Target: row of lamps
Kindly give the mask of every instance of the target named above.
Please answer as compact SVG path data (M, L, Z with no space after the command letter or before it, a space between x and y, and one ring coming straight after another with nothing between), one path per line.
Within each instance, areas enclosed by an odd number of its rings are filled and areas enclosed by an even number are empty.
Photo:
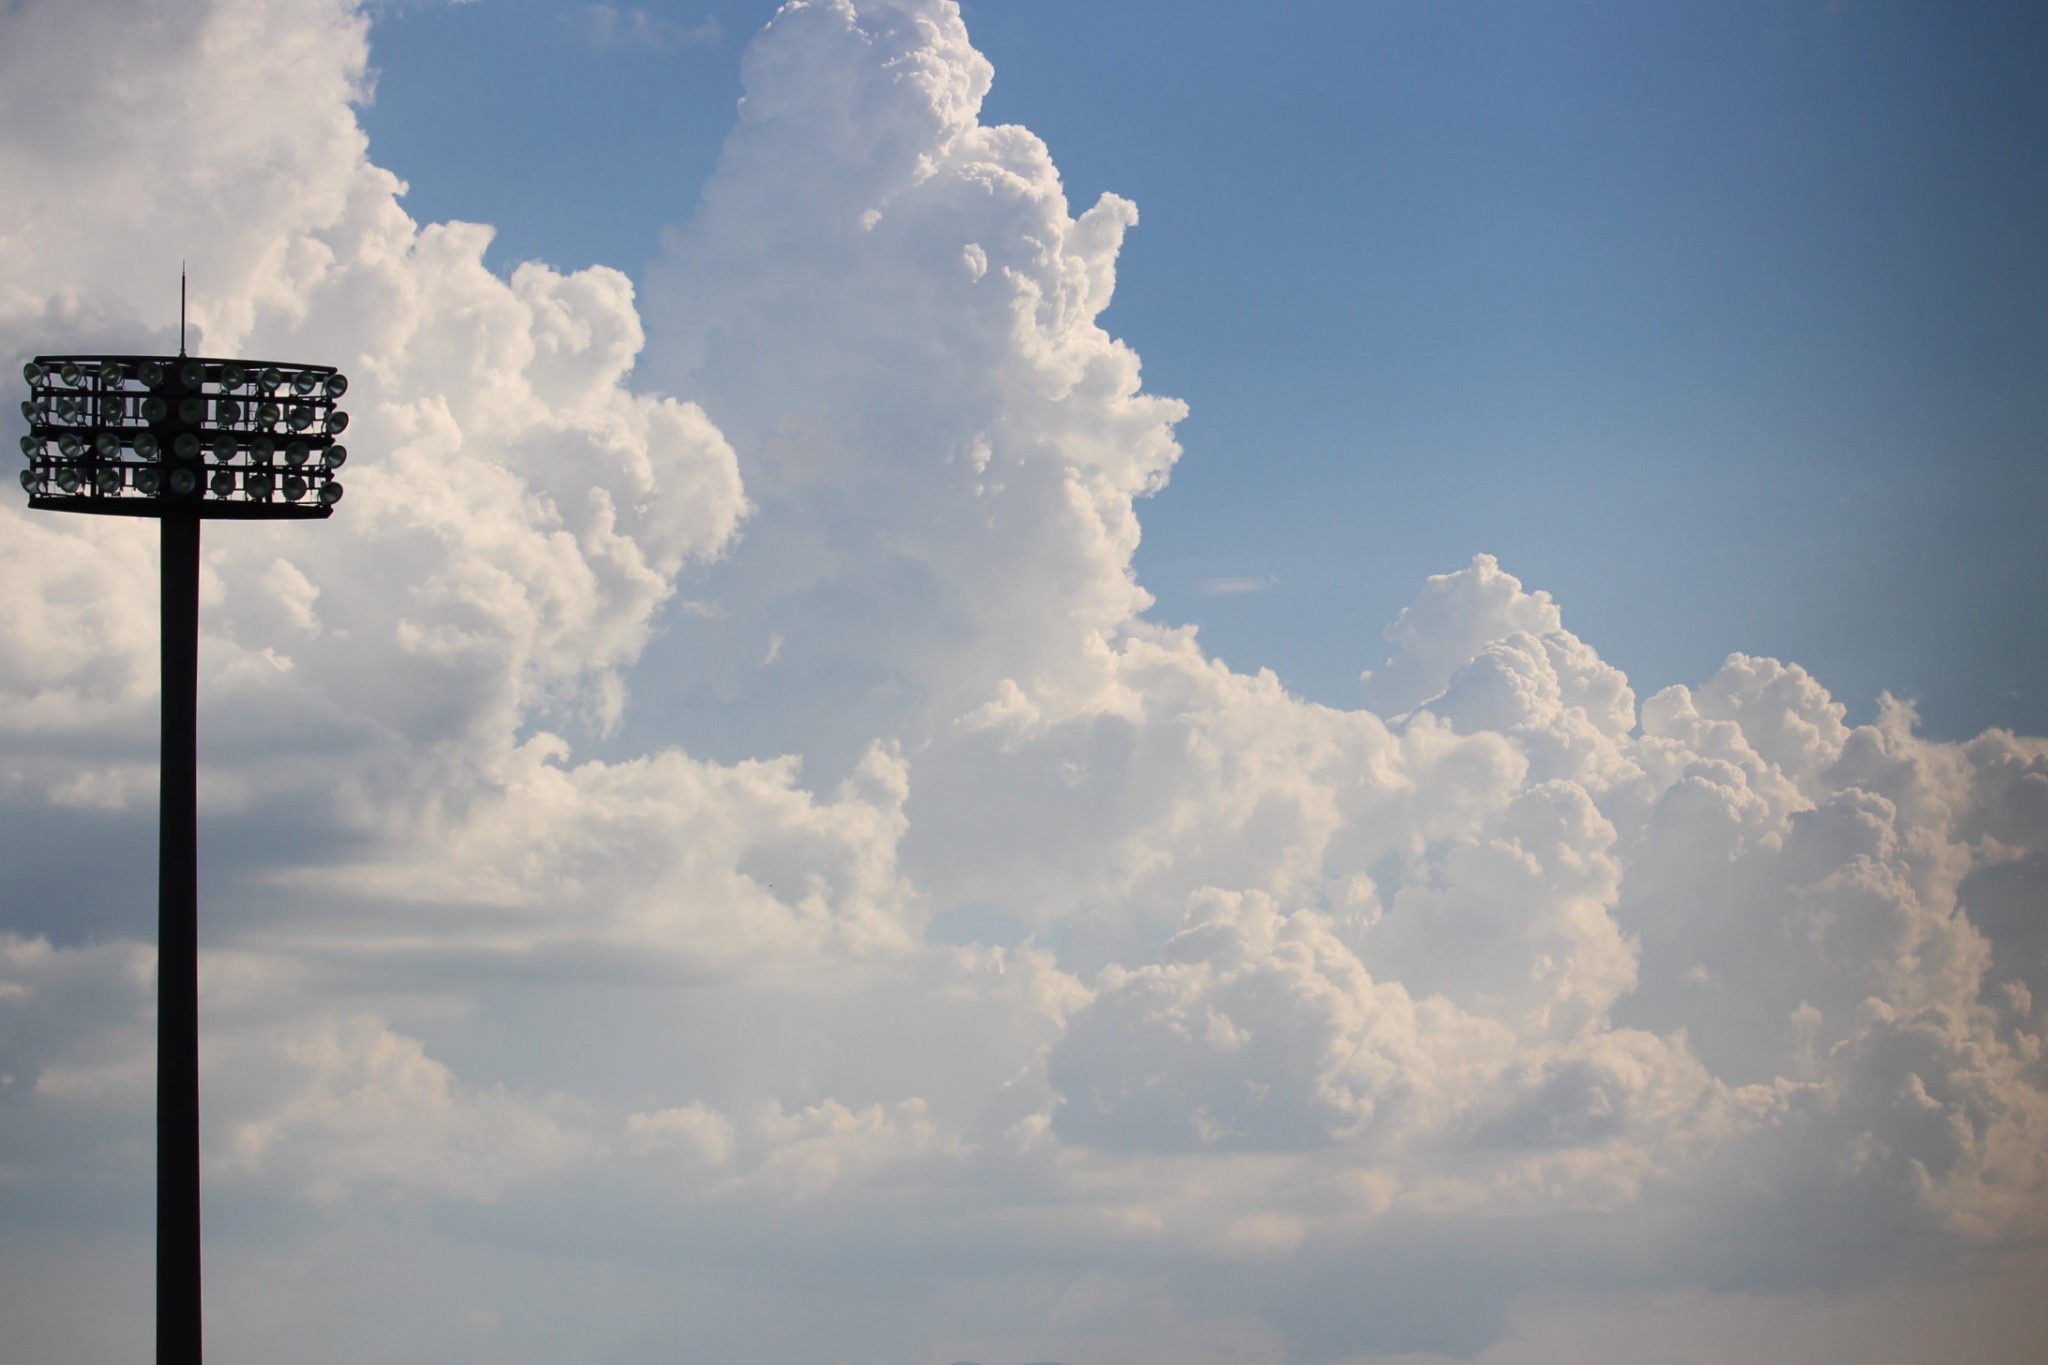
M336 474L348 457L340 440L349 416L335 405L347 390L347 378L331 367L178 357L50 356L33 359L22 368L31 394L20 406L30 429L20 442L29 463L20 477L34 507L105 514L160 515L160 499L204 502L200 516L263 518L328 515L344 492Z

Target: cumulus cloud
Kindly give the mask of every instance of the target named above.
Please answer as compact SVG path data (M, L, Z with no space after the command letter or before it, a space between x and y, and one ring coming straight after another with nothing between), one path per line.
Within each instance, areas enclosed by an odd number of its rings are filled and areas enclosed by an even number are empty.
M1552 601L1485 556L1426 581L1362 676L1369 710L1319 707L1207 657L1194 630L1159 621L1132 570L1141 500L1166 485L1182 403L1144 391L1138 356L1099 326L1135 207L1109 193L1076 214L1042 141L978 119L993 73L946 0L795 0L746 53L746 97L716 173L637 291L617 270L485 269L486 227L414 222L353 121L368 59L363 14L341 0L212 0L196 22L99 1L17 7L0 19L0 166L23 191L1 211L0 333L8 352L166 345L160 240L192 241L199 351L332 359L354 377L348 498L324 525L209 528L202 656L209 1178L225 1199L227 1337L243 1355L339 1310L288 1266L349 1262L370 1210L414 1210L401 1261L452 1305L411 1339L499 1322L494 1348L564 1353L518 1319L526 1272L467 1241L648 1275L599 1354L627 1360L673 1326L662 1268L705 1276L689 1321L730 1358L1085 1353L1133 1360L1324 1359L1487 1348L1526 1294L1865 1286L2026 1246L2048 1226L2047 1019L2048 741L1992 731L1964 745L1925 740L1900 702L1863 727L1799 666L1736 654L1706 682L1641 698ZM153 542L134 525L61 524L0 507L0 798L16 892L0 925L0 1169L44 1207L146 1180L152 992L147 841L154 744ZM56 95L90 73L116 91L82 132ZM64 1341L76 1300L32 1304L36 1340ZM96 857L94 932L64 914Z

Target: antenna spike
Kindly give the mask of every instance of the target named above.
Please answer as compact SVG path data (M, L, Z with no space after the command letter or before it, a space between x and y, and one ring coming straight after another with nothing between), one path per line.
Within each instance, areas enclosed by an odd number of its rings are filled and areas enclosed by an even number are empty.
M181 258L180 285L180 355L182 359L186 354L186 263Z

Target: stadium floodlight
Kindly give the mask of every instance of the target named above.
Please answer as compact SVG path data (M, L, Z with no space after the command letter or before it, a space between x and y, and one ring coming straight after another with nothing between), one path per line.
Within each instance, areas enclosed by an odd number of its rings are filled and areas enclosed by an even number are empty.
M159 860L157 1251L157 1359L160 1365L197 1365L201 1358L196 825L196 711L201 520L327 519L344 493L336 474L348 452L335 441L348 419L335 405L348 383L333 367L186 356L72 355L34 357L21 370L30 395L20 408L30 428L19 444L28 462L20 477L32 509L158 519L161 525L162 745ZM281 444L288 471L280 478L272 459Z
M331 367L203 358L134 356L40 356L23 366L30 396L21 408L30 428L21 445L30 462L24 482L33 509L150 517L162 520L325 518L340 500L338 440L349 419L335 404L347 389L346 379ZM309 497L281 502L275 498L276 479L260 476L280 447L292 468L303 470ZM201 458L238 474L230 482L202 476Z

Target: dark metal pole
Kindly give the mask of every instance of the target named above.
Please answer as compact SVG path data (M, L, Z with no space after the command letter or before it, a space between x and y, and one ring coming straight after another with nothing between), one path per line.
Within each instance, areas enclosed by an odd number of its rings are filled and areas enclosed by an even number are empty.
M196 817L196 720L201 518L251 520L326 519L344 492L335 476L348 454L337 438L349 422L335 402L347 391L347 379L332 367L186 356L184 345L184 284L182 272L179 356L38 355L22 368L32 396L21 406L31 430L21 443L31 462L22 479L32 509L157 519L161 536L161 743L159 843L156 1322L159 1365L198 1365L203 1351Z
M159 867L157 1247L157 1360L160 1365L199 1365L202 1342L196 846L196 711L200 546L198 507L165 501L161 517L161 597L162 715Z

